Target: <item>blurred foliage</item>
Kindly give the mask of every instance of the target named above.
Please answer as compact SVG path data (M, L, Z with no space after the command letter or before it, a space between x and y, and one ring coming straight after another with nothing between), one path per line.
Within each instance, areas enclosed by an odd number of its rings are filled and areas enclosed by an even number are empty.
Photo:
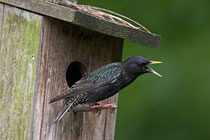
M130 0L81 0L80 3L92 5L112 10L119 13L127 16L137 21L145 26L153 32L162 36L161 44L159 49L151 48L127 41L124 42L123 60L129 57L138 55L143 56L152 60L159 60L164 62L163 64L152 66L155 70L163 75L163 79L151 74L147 74L140 77L135 82L120 93L119 100L119 105L116 130L116 140L210 140L210 53L210 0L204 0L197 1L189 0Z

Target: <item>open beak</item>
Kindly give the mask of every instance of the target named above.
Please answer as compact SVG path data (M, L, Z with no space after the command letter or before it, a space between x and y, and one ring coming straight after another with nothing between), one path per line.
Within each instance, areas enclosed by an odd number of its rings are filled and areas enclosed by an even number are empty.
M149 67L147 67L147 71L156 75L160 77L162 77L162 76L151 68ZM158 61L150 61L149 65L150 64L159 64L163 62Z
M162 76L151 68L149 67L147 67L147 71L156 75L160 77L162 77Z

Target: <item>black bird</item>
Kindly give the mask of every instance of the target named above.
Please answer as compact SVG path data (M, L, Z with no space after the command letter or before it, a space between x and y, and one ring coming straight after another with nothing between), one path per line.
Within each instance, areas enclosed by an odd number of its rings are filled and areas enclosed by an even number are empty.
M123 62L112 63L101 67L91 72L85 76L83 77L78 81L68 90L62 94L50 100L50 104L51 103L64 99L65 100L63 109L61 111L55 120L54 123L58 122L69 110L80 104L84 104L86 103L92 105L96 104L97 102L105 99L110 97L114 95L122 89L127 86L131 83L139 76L145 73L152 73L156 75L161 77L161 75L156 72L151 68L146 65L151 64L158 64L163 62L155 61L151 61L143 57L139 56L129 58Z

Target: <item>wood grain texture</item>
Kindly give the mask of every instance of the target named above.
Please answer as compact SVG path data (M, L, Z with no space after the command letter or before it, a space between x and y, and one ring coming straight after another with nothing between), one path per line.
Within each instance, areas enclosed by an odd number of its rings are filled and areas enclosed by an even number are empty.
M140 30L125 26L116 24L84 13L77 11L74 10L70 8L53 4L51 2L47 2L38 0L0 0L0 2L11 5L37 13L43 15L48 16L62 20L90 29L101 33L120 38L125 39L139 43L148 46L155 47L155 48L159 46L160 41L161 37L158 35L152 33L148 33ZM52 0L48 0L46 1L50 1Z
M116 113L110 114L104 109L99 117L91 112L75 113L71 111L67 113L61 121L56 125L51 124L58 114L62 107L63 102L62 101L51 104L49 104L49 100L68 88L65 77L67 68L70 63L74 61L78 61L86 65L89 71L111 62L116 61L121 61L123 41L122 39L111 37L103 34L88 30L84 28L61 21L49 18L44 18L42 24L42 36L39 57L40 62L39 62L37 75L35 96L34 103L34 107L32 124L33 124L31 131L30 139L37 140L45 139L50 140L110 140L114 139L114 134ZM117 95L109 99L101 102L102 103L117 103Z
M40 25L40 17L31 13L12 7L0 5L1 17L1 35L0 58L0 140L27 140L30 126L32 102L32 95L33 97L36 70L39 41Z

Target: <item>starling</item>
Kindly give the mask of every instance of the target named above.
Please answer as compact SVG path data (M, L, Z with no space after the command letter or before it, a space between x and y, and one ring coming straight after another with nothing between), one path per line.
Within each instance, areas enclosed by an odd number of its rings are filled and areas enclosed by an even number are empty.
M122 89L130 84L139 76L145 73L152 73L156 75L161 77L161 75L156 72L151 68L146 65L151 64L158 64L162 62L156 61L151 61L143 57L139 56L135 56L130 58L129 58L123 62L118 62L109 64L101 67L91 72L85 76L83 77L78 81L68 90L62 94L50 100L50 104L51 103L61 100L65 100L64 105L64 106L59 114L55 120L54 123L58 122L69 110L80 104L85 104L94 105L98 102L114 95ZM100 107L103 105L99 105Z

